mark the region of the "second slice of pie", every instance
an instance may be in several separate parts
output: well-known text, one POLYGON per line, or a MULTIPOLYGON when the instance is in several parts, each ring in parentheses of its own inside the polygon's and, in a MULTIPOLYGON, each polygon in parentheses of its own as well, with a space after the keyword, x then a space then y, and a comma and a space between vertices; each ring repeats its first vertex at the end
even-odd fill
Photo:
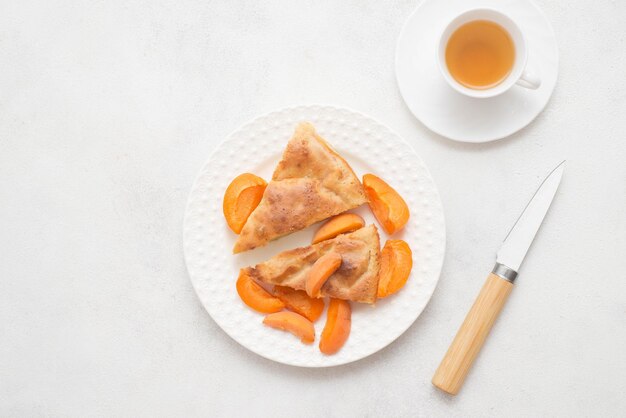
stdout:
POLYGON ((361 182, 346 161, 330 147, 328 143, 316 133, 314 127, 308 123, 299 123, 293 136, 288 143, 281 160, 276 168, 259 204, 249 217, 240 234, 233 250, 237 253, 260 247, 277 238, 305 228, 319 221, 359 206, 367 201, 361 182))
POLYGON ((342 261, 339 269, 332 274, 321 288, 321 296, 325 296, 365 303, 372 303, 376 302, 380 264, 380 243, 377 228, 373 225, 369 225, 351 233, 342 235, 310 246, 298 248, 280 253, 263 263, 242 270, 256 281, 272 285, 286 286, 298 290, 304 290, 308 274, 315 262, 324 255, 330 252, 335 252, 341 255, 342 261))

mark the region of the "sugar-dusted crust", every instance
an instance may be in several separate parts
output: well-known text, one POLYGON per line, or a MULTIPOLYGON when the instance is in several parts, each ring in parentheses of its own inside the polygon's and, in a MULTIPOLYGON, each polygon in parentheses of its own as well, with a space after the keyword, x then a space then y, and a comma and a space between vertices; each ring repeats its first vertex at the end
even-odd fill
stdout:
POLYGON ((246 251, 266 244, 270 241, 305 228, 317 222, 361 205, 367 201, 360 181, 346 161, 333 150, 322 138, 317 135, 313 126, 308 123, 300 123, 286 147, 281 160, 277 166, 260 203, 250 216, 243 228, 234 248, 234 253, 246 251))
POLYGON ((373 225, 369 225, 354 232, 347 234, 309 246, 285 251, 254 267, 248 267, 244 269, 253 279, 266 284, 286 286, 300 290, 304 290, 307 275, 315 261, 323 255, 331 251, 339 253, 342 257, 342 263, 340 267, 327 281, 321 289, 321 295, 358 302, 371 303, 376 302, 380 264, 380 243, 377 228, 373 225))

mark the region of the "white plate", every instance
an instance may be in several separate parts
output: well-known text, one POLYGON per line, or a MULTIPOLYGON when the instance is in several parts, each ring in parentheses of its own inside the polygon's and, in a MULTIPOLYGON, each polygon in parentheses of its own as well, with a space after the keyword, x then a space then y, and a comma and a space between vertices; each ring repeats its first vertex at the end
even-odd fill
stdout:
POLYGON ((558 53, 556 39, 551 26, 543 12, 530 0, 453 0, 447 1, 425 0, 408 19, 397 42, 396 57, 396 75, 400 91, 411 112, 427 127, 440 135, 454 140, 466 142, 485 142, 503 138, 516 132, 530 123, 545 107, 555 87, 558 71, 558 53), (490 8, 498 10, 512 18, 519 26, 528 43, 528 66, 543 80, 538 90, 528 90, 515 85, 507 92, 494 98, 480 99, 467 97, 453 90, 445 81, 438 67, 436 52, 440 35, 447 24, 460 13, 473 8, 490 8))
MULTIPOLYGON (((192 283, 202 303, 216 323, 237 342, 259 355, 281 363, 306 367, 323 367, 344 364, 363 358, 383 348, 400 336, 416 319, 429 301, 439 277, 445 249, 445 229, 443 211, 436 187, 427 169, 415 152, 404 140, 373 119, 349 110, 325 106, 302 106, 278 111, 260 117, 236 130, 216 149, 202 169, 191 190, 184 219, 184 247, 185 259, 192 283), (413 251, 413 271, 404 289, 399 293, 378 302, 375 307, 353 303, 352 332, 346 344, 336 355, 324 356, 318 349, 319 338, 325 322, 325 314, 315 324, 317 338, 314 345, 304 345, 293 335, 262 326, 263 316, 244 305, 236 292, 235 284, 239 268, 261 262, 280 251, 309 244, 317 225, 273 242, 265 247, 237 255, 231 254, 236 235, 229 230, 223 218, 222 201, 224 191, 234 176, 244 172, 253 172, 269 180, 298 121, 311 121, 321 135, 330 142, 351 165, 357 174, 374 173, 386 180, 405 198, 411 211, 411 217, 405 229, 393 236, 406 240, 413 251)), ((376 222, 365 204, 356 210, 369 223, 376 222)), ((387 237, 381 229, 382 244, 387 237)))

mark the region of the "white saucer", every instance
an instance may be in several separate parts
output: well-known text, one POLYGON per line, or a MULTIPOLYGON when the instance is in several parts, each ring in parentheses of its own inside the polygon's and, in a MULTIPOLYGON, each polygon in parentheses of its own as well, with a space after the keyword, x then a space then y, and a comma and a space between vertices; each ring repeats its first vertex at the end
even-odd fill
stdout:
POLYGON ((556 39, 550 23, 539 7, 529 0, 478 0, 470 2, 463 0, 438 1, 434 0, 425 0, 408 19, 397 42, 396 57, 396 74, 401 94, 412 113, 427 127, 438 134, 454 140, 466 142, 486 142, 507 137, 529 124, 545 107, 555 87, 558 71, 558 52, 556 39), (441 32, 454 17, 467 10, 475 8, 490 8, 498 10, 512 18, 520 27, 528 45, 528 66, 541 78, 542 84, 538 90, 529 90, 515 85, 507 92, 494 98, 480 99, 466 97, 455 91, 446 83, 438 67, 436 50, 441 32))

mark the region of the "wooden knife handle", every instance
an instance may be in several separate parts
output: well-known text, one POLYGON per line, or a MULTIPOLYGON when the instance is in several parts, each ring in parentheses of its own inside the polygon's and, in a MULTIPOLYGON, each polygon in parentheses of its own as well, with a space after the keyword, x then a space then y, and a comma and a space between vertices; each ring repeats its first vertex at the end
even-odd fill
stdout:
POLYGON ((472 307, 466 317, 433 377, 432 382, 436 387, 450 394, 454 395, 458 393, 469 370, 481 348, 495 321, 506 301, 513 287, 513 283, 491 272, 488 277, 472 307))

